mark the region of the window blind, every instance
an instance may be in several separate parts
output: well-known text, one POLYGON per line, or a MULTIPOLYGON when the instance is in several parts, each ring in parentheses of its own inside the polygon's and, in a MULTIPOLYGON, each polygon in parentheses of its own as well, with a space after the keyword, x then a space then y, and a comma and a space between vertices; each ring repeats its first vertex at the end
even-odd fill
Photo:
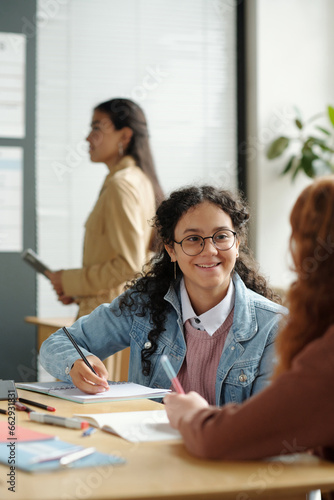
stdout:
MULTIPOLYGON (((85 138, 88 132, 93 107, 100 102, 115 97, 128 97, 139 103, 146 113, 149 125, 151 144, 160 180, 165 192, 189 183, 211 183, 234 189, 236 185, 236 149, 235 10, 232 2, 227 3, 219 0, 52 0, 38 0, 37 33, 37 202, 38 254, 53 269, 80 267, 82 254, 84 223, 94 204, 107 170, 104 165, 90 163, 85 138)), ((38 315, 43 316, 66 316, 75 315, 76 308, 58 303, 48 281, 43 277, 38 277, 38 315)))

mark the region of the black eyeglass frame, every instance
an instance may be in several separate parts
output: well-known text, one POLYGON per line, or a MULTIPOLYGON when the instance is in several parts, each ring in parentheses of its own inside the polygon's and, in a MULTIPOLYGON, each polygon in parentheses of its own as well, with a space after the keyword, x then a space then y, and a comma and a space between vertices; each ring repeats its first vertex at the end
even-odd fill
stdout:
POLYGON ((205 240, 208 239, 212 239, 212 242, 215 248, 220 251, 226 251, 231 249, 234 245, 236 241, 237 233, 234 231, 230 229, 218 229, 212 236, 208 236, 203 238, 202 236, 195 234, 187 236, 184 238, 179 242, 175 240, 173 240, 173 242, 181 245, 181 248, 184 253, 189 256, 195 256, 201 254, 205 247, 205 240), (195 254, 190 254, 186 253, 182 245, 184 241, 194 236, 195 236, 199 238, 203 241, 203 245, 201 251, 195 254), (233 243, 232 244, 229 248, 223 249, 218 248, 214 240, 214 238, 217 233, 224 232, 224 231, 228 231, 232 233, 234 237, 233 243))

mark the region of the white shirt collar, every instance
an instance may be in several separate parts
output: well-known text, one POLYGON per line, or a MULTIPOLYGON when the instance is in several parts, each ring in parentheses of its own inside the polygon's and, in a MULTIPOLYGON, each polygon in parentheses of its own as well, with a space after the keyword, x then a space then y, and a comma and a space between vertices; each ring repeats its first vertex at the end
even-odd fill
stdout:
POLYGON ((234 305, 235 297, 235 288, 232 279, 231 280, 227 293, 223 300, 213 308, 198 316, 195 313, 191 304, 185 285, 183 277, 180 284, 180 287, 182 314, 183 324, 189 319, 192 326, 197 329, 204 330, 211 336, 224 322, 230 313, 234 305))

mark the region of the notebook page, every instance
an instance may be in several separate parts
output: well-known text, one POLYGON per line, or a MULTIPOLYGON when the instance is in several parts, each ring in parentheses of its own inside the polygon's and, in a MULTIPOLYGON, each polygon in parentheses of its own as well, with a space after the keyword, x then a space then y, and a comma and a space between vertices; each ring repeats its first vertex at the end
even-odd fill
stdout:
POLYGON ((139 411, 95 414, 76 414, 73 416, 86 419, 104 430, 108 430, 131 442, 151 441, 172 440, 181 439, 180 433, 171 427, 165 410, 156 410, 154 411, 139 411))

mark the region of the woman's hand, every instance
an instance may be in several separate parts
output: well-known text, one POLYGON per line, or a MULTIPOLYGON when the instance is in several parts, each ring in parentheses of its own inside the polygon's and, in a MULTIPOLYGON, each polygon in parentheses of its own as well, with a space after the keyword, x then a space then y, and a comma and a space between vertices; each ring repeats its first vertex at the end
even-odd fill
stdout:
POLYGON ((95 375, 89 367, 85 363, 82 359, 76 360, 70 372, 70 375, 75 386, 84 392, 91 394, 99 393, 109 389, 109 386, 107 381, 108 377, 108 373, 106 368, 100 359, 96 356, 90 355, 87 359, 98 375, 95 375))
POLYGON ((163 400, 165 404, 166 410, 171 426, 178 429, 179 425, 180 418, 187 414, 194 413, 198 410, 209 406, 208 402, 201 396, 197 393, 192 391, 185 395, 173 393, 166 395, 163 400))
POLYGON ((53 287, 58 296, 58 300, 63 303, 61 304, 67 305, 71 304, 75 301, 74 297, 68 296, 65 295, 62 284, 62 270, 58 270, 60 271, 50 272, 52 271, 46 271, 45 274, 50 280, 53 287))
POLYGON ((71 304, 76 300, 72 297, 63 295, 59 295, 61 296, 58 296, 58 300, 63 303, 61 304, 67 305, 71 304))
POLYGON ((53 287, 59 297, 63 295, 64 295, 64 293, 62 283, 62 270, 58 270, 60 271, 50 272, 52 271, 46 271, 46 275, 50 280, 53 287))

